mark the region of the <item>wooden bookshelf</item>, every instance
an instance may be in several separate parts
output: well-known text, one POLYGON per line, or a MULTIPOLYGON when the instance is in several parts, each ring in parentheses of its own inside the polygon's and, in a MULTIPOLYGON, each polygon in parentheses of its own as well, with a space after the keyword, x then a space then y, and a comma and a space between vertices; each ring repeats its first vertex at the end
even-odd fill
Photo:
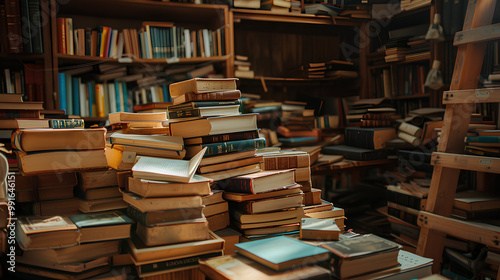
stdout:
POLYGON ((234 20, 234 22, 239 22, 243 20, 252 21, 262 21, 275 22, 290 23, 313 24, 331 24, 341 26, 360 26, 364 21, 357 19, 352 19, 348 17, 332 17, 320 15, 303 14, 283 13, 278 13, 270 11, 261 10, 241 9, 232 9, 234 20))

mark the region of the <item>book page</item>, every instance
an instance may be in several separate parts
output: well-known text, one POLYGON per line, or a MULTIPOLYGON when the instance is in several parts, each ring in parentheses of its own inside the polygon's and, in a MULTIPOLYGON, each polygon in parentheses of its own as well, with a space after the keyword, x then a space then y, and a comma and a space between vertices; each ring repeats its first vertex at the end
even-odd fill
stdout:
POLYGON ((189 165, 189 161, 183 160, 178 160, 162 158, 146 157, 141 157, 137 162, 132 169, 132 172, 142 172, 160 174, 169 176, 184 177, 189 177, 188 171, 189 165))

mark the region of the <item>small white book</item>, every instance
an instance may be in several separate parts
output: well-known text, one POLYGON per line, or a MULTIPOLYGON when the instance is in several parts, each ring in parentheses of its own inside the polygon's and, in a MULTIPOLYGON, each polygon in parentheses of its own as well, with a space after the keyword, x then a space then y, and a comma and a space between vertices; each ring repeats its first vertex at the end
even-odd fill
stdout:
POLYGON ((190 181, 194 175, 204 154, 207 149, 206 147, 189 160, 180 160, 163 158, 147 157, 140 157, 133 167, 132 172, 134 178, 139 179, 177 182, 186 183, 190 181))

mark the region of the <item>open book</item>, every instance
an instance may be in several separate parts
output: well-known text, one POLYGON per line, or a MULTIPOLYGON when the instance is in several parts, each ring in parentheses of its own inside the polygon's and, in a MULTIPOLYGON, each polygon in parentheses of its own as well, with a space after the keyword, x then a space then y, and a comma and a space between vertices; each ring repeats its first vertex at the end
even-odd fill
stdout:
POLYGON ((149 157, 140 157, 132 169, 133 177, 139 179, 177 182, 186 183, 190 181, 198 167, 201 160, 207 149, 208 148, 204 148, 188 161, 189 160, 183 160, 149 157))

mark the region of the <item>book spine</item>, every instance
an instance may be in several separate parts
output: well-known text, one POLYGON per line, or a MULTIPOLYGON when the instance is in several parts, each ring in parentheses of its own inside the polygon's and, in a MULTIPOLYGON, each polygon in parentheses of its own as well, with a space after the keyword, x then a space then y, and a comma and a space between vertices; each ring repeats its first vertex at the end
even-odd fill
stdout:
POLYGON ((170 260, 141 265, 137 266, 138 271, 139 275, 147 273, 160 272, 167 272, 171 270, 190 267, 193 266, 198 266, 200 259, 205 259, 220 256, 222 256, 222 251, 218 252, 215 252, 188 257, 170 260))
POLYGON ((65 18, 57 18, 57 24, 58 44, 58 52, 61 54, 65 54, 67 53, 66 46, 66 30, 65 25, 66 27, 65 18))
POLYGON ((73 98, 72 96, 73 105, 72 103, 73 109, 73 114, 77 115, 81 115, 80 108, 80 87, 79 78, 75 77, 73 78, 72 79, 72 87, 73 87, 72 92, 73 98))
POLYGON ((31 110, 13 111, 2 110, 1 112, 0 110, 0 119, 4 119, 23 118, 32 118, 37 119, 41 116, 40 115, 39 111, 35 110, 31 110))
POLYGON ((400 193, 388 190, 387 189, 386 196, 387 200, 394 203, 404 206, 419 210, 423 210, 425 208, 426 200, 426 199, 421 198, 400 193))
POLYGON ((253 139, 233 141, 218 143, 206 144, 202 145, 202 148, 208 148, 204 156, 212 156, 222 154, 239 151, 243 151, 261 148, 264 148, 266 145, 265 139, 261 138, 253 139))
POLYGON ((19 1, 17 0, 5 0, 6 21, 7 25, 7 31, 9 35, 6 39, 8 40, 9 46, 8 51, 12 53, 23 53, 23 42, 21 26, 21 19, 19 1))
POLYGON ((258 131, 247 131, 245 132, 241 132, 224 134, 214 135, 203 136, 201 137, 202 141, 202 144, 207 144, 212 143, 223 142, 241 140, 249 139, 253 139, 259 137, 258 131))
POLYGON ((86 56, 90 56, 91 55, 92 41, 92 31, 89 27, 85 28, 85 54, 86 56))
POLYGON ((254 180, 250 179, 230 178, 229 183, 224 190, 225 191, 241 193, 253 193, 253 190, 252 185, 253 181, 254 180))
POLYGON ((170 119, 184 118, 191 117, 200 117, 200 110, 196 108, 194 108, 194 109, 174 111, 170 112, 170 111, 168 112, 169 118, 170 119))
POLYGON ((31 24, 29 15, 28 0, 21 0, 20 2, 19 0, 20 10, 20 19, 22 34, 22 40, 23 52, 26 53, 32 53, 33 51, 31 39, 31 24))
POLYGON ((143 224, 144 225, 148 225, 147 221, 147 217, 148 213, 144 213, 133 207, 129 205, 127 208, 127 215, 133 219, 143 224))
POLYGON ((49 127, 54 128, 84 128, 84 120, 82 119, 49 119, 49 127))
POLYGON ((305 167, 309 167, 309 155, 298 155, 296 156, 283 156, 264 158, 264 170, 277 170, 294 168, 305 167))
POLYGON ((66 110, 66 78, 64 73, 60 73, 58 74, 59 88, 59 109, 62 110, 66 110))
POLYGON ((466 142, 473 143, 500 143, 500 137, 496 136, 467 136, 466 138, 466 142))

